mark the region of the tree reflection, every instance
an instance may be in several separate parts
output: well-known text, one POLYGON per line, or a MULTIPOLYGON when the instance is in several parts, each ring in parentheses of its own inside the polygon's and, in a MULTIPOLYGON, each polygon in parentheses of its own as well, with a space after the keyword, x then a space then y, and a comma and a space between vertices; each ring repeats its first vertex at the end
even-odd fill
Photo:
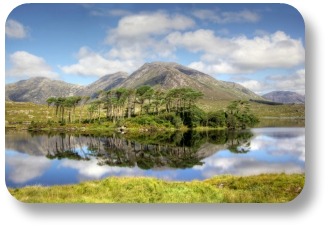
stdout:
POLYGON ((228 134, 228 140, 227 142, 228 146, 227 148, 230 152, 235 153, 246 153, 250 151, 250 144, 251 144, 250 140, 253 135, 250 131, 241 131, 239 132, 230 132, 230 134, 228 134))
POLYGON ((250 131, 231 132, 227 131, 189 131, 185 132, 165 132, 161 134, 148 134, 131 135, 127 138, 123 138, 122 135, 115 135, 109 137, 63 134, 51 137, 55 138, 54 145, 50 145, 46 157, 50 159, 59 159, 90 160, 93 156, 97 161, 98 165, 102 166, 106 165, 110 166, 125 167, 138 167, 145 170, 154 169, 181 168, 179 169, 191 168, 196 165, 203 165, 204 158, 211 156, 220 149, 225 148, 234 153, 247 153, 250 149, 250 140, 253 135, 250 131))

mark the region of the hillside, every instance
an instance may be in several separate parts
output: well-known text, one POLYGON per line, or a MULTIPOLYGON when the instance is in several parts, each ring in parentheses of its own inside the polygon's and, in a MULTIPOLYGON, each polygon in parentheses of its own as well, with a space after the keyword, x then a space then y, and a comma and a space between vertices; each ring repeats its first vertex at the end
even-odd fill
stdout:
POLYGON ((61 96, 71 96, 75 94, 84 87, 78 85, 67 83, 63 81, 57 80, 53 80, 43 77, 36 77, 26 80, 22 80, 11 84, 7 84, 5 88, 5 96, 6 100, 23 102, 44 103, 47 98, 54 96, 56 97, 61 96))
POLYGON ((129 76, 128 73, 124 72, 116 72, 118 73, 110 74, 106 75, 102 77, 96 81, 90 84, 81 90, 78 94, 79 95, 88 95, 93 97, 95 93, 102 90, 106 91, 116 87, 117 86, 121 83, 129 76))
POLYGON ((265 94, 262 97, 265 99, 276 102, 283 103, 291 103, 304 104, 305 102, 305 96, 303 95, 301 95, 295 92, 287 91, 272 91, 272 92, 265 94))
POLYGON ((204 93, 204 99, 211 100, 223 100, 246 99, 262 99, 261 97, 255 94, 255 93, 236 83, 230 82, 220 81, 208 75, 196 70, 175 63, 157 62, 145 64, 133 73, 124 81, 118 86, 130 88, 136 88, 142 85, 148 85, 160 88, 167 89, 182 87, 190 87, 204 93))
POLYGON ((203 92, 205 101, 226 101, 240 99, 254 99, 261 100, 263 98, 246 88, 236 83, 217 80, 214 78, 204 73, 175 63, 159 62, 154 62, 145 64, 129 76, 124 72, 119 72, 112 74, 106 75, 94 82, 86 86, 81 86, 72 84, 57 80, 51 80, 47 78, 39 77, 29 79, 6 85, 6 100, 14 101, 40 103, 39 104, 45 103, 46 99, 52 96, 56 97, 61 96, 83 95, 94 96, 99 90, 107 90, 120 87, 136 88, 142 85, 149 85, 157 88, 161 88, 165 90, 180 87, 190 87, 196 90, 203 92))

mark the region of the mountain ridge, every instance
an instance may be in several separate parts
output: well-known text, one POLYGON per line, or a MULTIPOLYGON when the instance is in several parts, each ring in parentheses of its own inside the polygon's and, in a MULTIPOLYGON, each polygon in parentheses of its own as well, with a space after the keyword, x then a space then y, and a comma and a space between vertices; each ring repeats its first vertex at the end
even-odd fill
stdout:
POLYGON ((275 102, 282 103, 287 103, 285 104, 291 103, 304 104, 305 102, 305 96, 291 91, 272 91, 261 96, 265 99, 275 102))
POLYGON ((46 98, 53 96, 64 96, 79 95, 95 97, 97 92, 101 90, 107 90, 121 87, 132 88, 136 88, 143 85, 149 85, 153 87, 167 90, 180 87, 190 87, 204 93, 204 99, 215 100, 257 99, 264 99, 250 90, 237 83, 218 80, 211 76, 191 68, 172 62, 153 62, 151 63, 146 63, 131 74, 124 72, 117 72, 113 74, 105 75, 89 85, 83 86, 73 84, 58 80, 53 80, 41 77, 37 77, 19 81, 18 82, 6 85, 6 100, 19 101, 30 101, 36 103, 45 103, 46 98))

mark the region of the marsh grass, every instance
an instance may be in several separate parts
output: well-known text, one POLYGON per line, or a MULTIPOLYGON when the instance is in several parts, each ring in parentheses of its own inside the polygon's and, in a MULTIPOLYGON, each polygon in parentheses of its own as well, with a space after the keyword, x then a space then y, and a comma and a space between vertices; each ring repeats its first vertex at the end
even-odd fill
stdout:
POLYGON ((262 175, 242 177, 226 175, 213 177, 213 178, 203 181, 180 182, 174 181, 165 181, 153 178, 139 177, 112 177, 101 180, 85 182, 73 185, 55 186, 49 187, 35 186, 13 189, 8 190, 14 197, 20 201, 30 203, 251 203, 268 202, 272 203, 281 202, 289 202, 299 195, 304 185, 304 174, 264 174, 262 175))

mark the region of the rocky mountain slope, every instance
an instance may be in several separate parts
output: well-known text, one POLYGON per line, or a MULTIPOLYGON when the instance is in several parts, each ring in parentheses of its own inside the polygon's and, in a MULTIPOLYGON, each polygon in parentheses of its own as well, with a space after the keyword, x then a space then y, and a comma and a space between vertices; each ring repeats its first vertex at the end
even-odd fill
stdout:
POLYGON ((81 90, 78 94, 79 95, 87 95, 93 97, 97 92, 102 90, 104 91, 109 90, 116 87, 117 86, 121 83, 129 76, 128 73, 124 72, 117 72, 117 73, 106 75, 102 77, 96 81, 90 84, 81 90))
POLYGON ((305 96, 303 95, 301 95, 295 92, 287 91, 272 91, 272 92, 265 94, 262 97, 265 99, 276 102, 281 103, 293 103, 304 104, 305 102, 305 96))
POLYGON ((215 100, 251 99, 262 99, 260 96, 240 85, 236 83, 230 82, 220 81, 208 75, 196 70, 175 63, 157 62, 145 64, 132 74, 118 86, 130 88, 136 88, 142 85, 150 85, 158 88, 169 89, 180 87, 190 87, 204 93, 206 99, 215 100))
POLYGON ((70 96, 75 94, 84 87, 78 85, 67 83, 63 81, 56 80, 52 80, 44 77, 36 77, 26 80, 22 80, 11 84, 7 84, 5 88, 5 94, 6 100, 18 101, 23 102, 44 103, 47 98, 54 96, 70 96))
POLYGON ((100 79, 86 86, 81 86, 68 83, 62 81, 52 80, 40 77, 29 79, 6 85, 6 100, 19 101, 28 101, 36 103, 45 103, 46 99, 52 96, 88 95, 92 96, 100 90, 107 90, 120 87, 136 88, 142 85, 149 85, 156 88, 169 89, 180 87, 190 87, 204 93, 204 99, 209 100, 224 100, 247 99, 254 99, 261 100, 263 98, 246 88, 236 83, 217 80, 210 76, 201 72, 181 65, 176 63, 158 62, 154 62, 145 64, 129 76, 124 72, 119 72, 101 77, 100 79))

